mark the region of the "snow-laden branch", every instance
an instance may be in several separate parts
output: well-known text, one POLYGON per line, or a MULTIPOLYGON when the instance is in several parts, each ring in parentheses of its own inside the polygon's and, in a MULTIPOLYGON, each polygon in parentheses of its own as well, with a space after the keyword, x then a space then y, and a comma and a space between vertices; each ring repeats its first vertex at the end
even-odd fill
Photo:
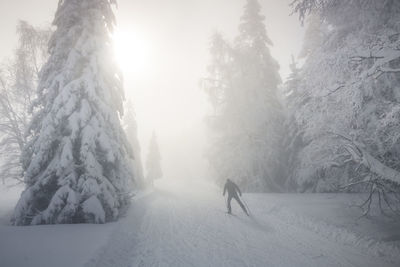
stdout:
POLYGON ((378 197, 378 202, 381 213, 388 216, 383 208, 383 203, 385 203, 392 213, 396 215, 400 215, 398 207, 400 204, 400 199, 399 192, 391 185, 400 185, 400 172, 382 163, 368 152, 364 147, 364 145, 343 135, 335 133, 330 133, 346 141, 343 147, 350 157, 352 161, 358 164, 357 170, 363 165, 367 172, 362 175, 362 179, 345 185, 341 189, 346 189, 357 185, 361 185, 365 184, 369 186, 369 191, 368 198, 359 207, 363 209, 366 207, 361 217, 368 215, 371 209, 371 204, 373 200, 372 196, 377 193, 378 197))
POLYGON ((375 60, 372 66, 364 71, 360 76, 362 79, 373 76, 379 76, 384 73, 391 73, 400 72, 400 68, 395 68, 387 67, 390 63, 400 58, 400 49, 397 48, 399 42, 393 43, 385 43, 378 45, 375 49, 364 52, 360 52, 357 56, 352 57, 351 60, 357 62, 363 62, 366 60, 375 60))
POLYGON ((354 162, 364 166, 371 173, 377 176, 378 178, 393 182, 400 185, 400 172, 390 167, 385 165, 378 160, 374 157, 365 149, 363 144, 353 140, 352 139, 341 134, 335 133, 330 133, 347 141, 347 143, 343 145, 343 147, 351 157, 351 160, 354 162))
POLYGON ((385 180, 390 181, 396 184, 400 184, 400 172, 397 171, 390 167, 385 165, 375 158, 360 145, 354 142, 350 145, 345 146, 347 150, 352 156, 352 160, 364 166, 372 173, 378 177, 385 180))

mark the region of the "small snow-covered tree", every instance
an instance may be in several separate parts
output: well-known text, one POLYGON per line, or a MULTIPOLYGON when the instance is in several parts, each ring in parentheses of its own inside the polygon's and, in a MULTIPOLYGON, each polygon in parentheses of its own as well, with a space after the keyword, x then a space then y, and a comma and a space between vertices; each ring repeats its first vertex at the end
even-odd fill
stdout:
POLYGON ((146 160, 146 179, 148 183, 153 184, 154 180, 156 180, 162 178, 161 157, 157 140, 157 138, 154 132, 153 132, 146 160))
POLYGON ((126 132, 128 140, 132 147, 133 151, 134 168, 135 176, 138 181, 144 181, 142 161, 141 158, 141 150, 138 139, 138 133, 137 124, 135 116, 135 112, 132 101, 129 99, 125 105, 125 110, 123 119, 125 132, 126 132))
POLYGON ((116 64, 113 53, 111 36, 115 23, 115 19, 112 8, 113 0, 60 0, 53 24, 56 28, 49 43, 50 58, 41 70, 37 93, 39 97, 33 102, 34 115, 30 123, 28 141, 23 153, 24 177, 26 188, 16 206, 13 218, 14 225, 24 225, 70 223, 103 223, 117 219, 123 206, 128 205, 129 195, 137 181, 134 175, 132 162, 133 152, 120 123, 120 117, 123 112, 123 97, 122 76, 116 64))
POLYGON ((272 44, 267 35, 264 22, 265 18, 261 13, 261 7, 257 0, 247 0, 239 28, 239 34, 235 39, 233 45, 229 45, 218 35, 214 36, 211 49, 212 63, 209 67, 209 76, 204 80, 209 82, 205 84, 205 88, 211 99, 215 114, 211 117, 213 135, 208 153, 209 161, 216 173, 221 184, 228 178, 236 180, 245 190, 258 191, 281 191, 284 183, 281 166, 282 152, 281 154, 282 121, 283 117, 281 104, 278 99, 278 86, 281 81, 278 71, 280 66, 271 56, 269 48, 272 44))
POLYGON ((30 118, 30 106, 35 96, 38 79, 39 71, 48 56, 47 49, 47 43, 49 39, 51 31, 49 29, 33 27, 24 21, 19 21, 17 28, 17 33, 19 37, 19 42, 14 57, 10 63, 4 65, 0 70, 0 149, 1 153, 0 162, 0 176, 4 182, 7 180, 17 182, 22 182, 22 168, 20 160, 21 153, 26 142, 25 132, 30 118))

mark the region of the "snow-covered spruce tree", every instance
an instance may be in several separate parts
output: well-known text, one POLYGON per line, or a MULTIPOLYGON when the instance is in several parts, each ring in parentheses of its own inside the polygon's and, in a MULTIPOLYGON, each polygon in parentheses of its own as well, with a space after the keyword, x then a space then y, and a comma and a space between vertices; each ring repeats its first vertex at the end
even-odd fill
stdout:
POLYGON ((155 179, 156 180, 162 178, 161 157, 157 140, 156 134, 153 132, 146 160, 146 179, 148 183, 152 185, 155 179))
POLYGON ((133 150, 134 170, 135 176, 137 181, 144 181, 142 161, 141 158, 141 150, 138 139, 137 129, 137 125, 132 100, 131 102, 129 98, 125 105, 125 110, 123 118, 124 127, 127 137, 127 138, 131 145, 133 150))
POLYGON ((298 0, 293 3, 302 20, 309 13, 320 18, 320 29, 321 45, 308 50, 306 61, 301 71, 301 80, 299 88, 307 101, 296 107, 296 121, 303 137, 304 147, 298 155, 297 171, 292 175, 301 190, 326 191, 334 184, 338 186, 349 184, 364 184, 360 189, 378 193, 379 197, 390 198, 385 194, 400 185, 399 149, 400 141, 398 134, 399 130, 400 106, 399 90, 400 82, 400 23, 400 1, 379 1, 365 0, 341 1, 337 0, 311 1, 298 0))
POLYGON ((217 182, 222 184, 229 174, 228 172, 231 170, 231 162, 227 159, 227 155, 229 144, 225 138, 227 133, 225 127, 227 122, 226 117, 227 100, 228 92, 232 86, 233 51, 229 43, 225 40, 221 34, 217 32, 211 38, 210 50, 211 62, 207 68, 208 72, 207 77, 202 80, 202 86, 208 97, 212 109, 211 114, 206 117, 206 122, 209 130, 208 133, 208 138, 209 144, 206 152, 206 156, 215 174, 217 182))
POLYGON ((123 95, 122 78, 114 59, 110 37, 115 21, 111 5, 116 1, 108 0, 60 0, 53 24, 57 27, 49 43, 50 58, 41 70, 38 91, 38 97, 34 105, 35 113, 30 125, 28 143, 24 149, 22 160, 25 173, 26 188, 16 206, 13 218, 14 225, 56 224, 63 223, 103 223, 117 219, 121 210, 129 201, 129 195, 136 181, 130 159, 134 155, 119 121, 123 111, 123 95))
POLYGON ((269 47, 272 43, 267 35, 264 23, 264 16, 260 14, 261 8, 257 0, 247 0, 239 28, 239 34, 236 38, 233 45, 228 45, 220 38, 214 38, 211 50, 213 61, 209 68, 209 76, 205 81, 212 81, 206 84, 206 90, 210 96, 219 106, 217 112, 212 120, 214 134, 208 154, 210 163, 218 176, 218 180, 221 184, 228 178, 235 179, 243 189, 251 191, 281 191, 284 183, 281 165, 282 122, 283 118, 282 109, 277 96, 278 86, 281 81, 278 71, 280 67, 270 54, 269 47))

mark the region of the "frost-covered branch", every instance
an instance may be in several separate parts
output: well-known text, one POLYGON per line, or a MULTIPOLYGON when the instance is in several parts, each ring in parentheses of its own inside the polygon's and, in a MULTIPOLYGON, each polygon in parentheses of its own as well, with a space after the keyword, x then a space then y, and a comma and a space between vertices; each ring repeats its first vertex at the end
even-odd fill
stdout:
POLYGON ((396 215, 400 215, 400 190, 393 189, 395 188, 400 189, 400 172, 397 171, 383 164, 369 153, 362 144, 347 137, 341 134, 330 133, 344 140, 345 144, 342 146, 351 158, 351 160, 358 164, 363 166, 366 172, 361 180, 347 184, 341 187, 342 190, 358 185, 366 184, 369 188, 369 192, 368 197, 364 203, 359 206, 362 208, 367 207, 362 216, 366 216, 370 211, 373 198, 373 194, 377 193, 379 200, 379 206, 382 213, 386 212, 382 206, 382 199, 389 209, 396 215))

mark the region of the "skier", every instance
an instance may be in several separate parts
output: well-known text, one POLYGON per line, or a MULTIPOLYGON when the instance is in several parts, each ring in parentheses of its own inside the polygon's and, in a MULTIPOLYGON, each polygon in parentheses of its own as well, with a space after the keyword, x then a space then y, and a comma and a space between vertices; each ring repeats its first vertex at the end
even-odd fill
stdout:
POLYGON ((248 212, 239 197, 238 194, 238 192, 241 197, 242 195, 242 194, 239 188, 234 182, 229 179, 227 179, 227 180, 224 187, 223 195, 224 197, 227 190, 228 192, 228 196, 227 203, 228 213, 231 214, 231 201, 233 197, 238 203, 247 216, 249 216, 248 212))

